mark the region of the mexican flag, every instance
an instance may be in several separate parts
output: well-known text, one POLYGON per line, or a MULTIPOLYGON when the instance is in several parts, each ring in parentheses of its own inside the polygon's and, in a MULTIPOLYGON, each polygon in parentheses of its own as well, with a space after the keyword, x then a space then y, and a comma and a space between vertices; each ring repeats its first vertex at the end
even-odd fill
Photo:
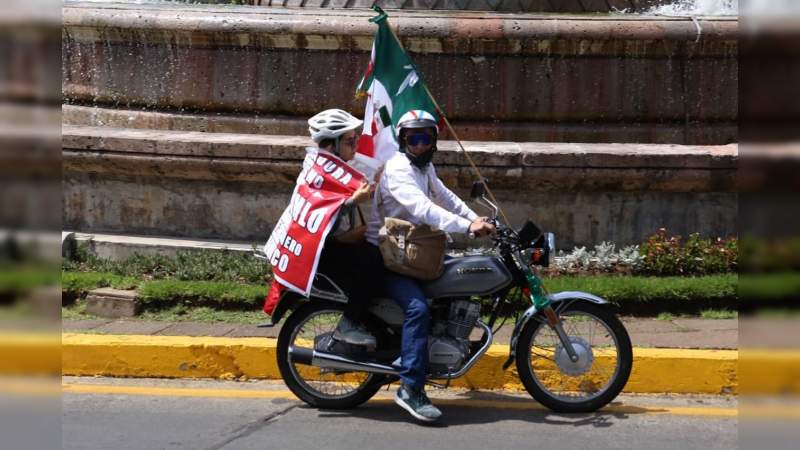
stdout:
POLYGON ((426 89, 417 69, 389 27, 387 20, 389 16, 376 6, 374 9, 380 14, 369 20, 378 25, 367 70, 357 88, 357 96, 366 95, 367 100, 365 109, 363 133, 359 140, 357 152, 375 158, 383 162, 387 161, 399 148, 393 124, 405 113, 413 109, 419 109, 429 112, 439 120, 440 116, 426 89))

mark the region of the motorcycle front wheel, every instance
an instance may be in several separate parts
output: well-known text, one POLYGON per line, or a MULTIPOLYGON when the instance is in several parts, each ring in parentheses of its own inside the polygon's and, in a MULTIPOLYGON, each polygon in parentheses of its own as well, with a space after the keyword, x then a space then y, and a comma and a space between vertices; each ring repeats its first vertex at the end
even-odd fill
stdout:
POLYGON ((517 343, 515 359, 520 378, 527 390, 537 401, 554 411, 571 413, 596 411, 612 401, 620 393, 627 382, 632 368, 633 355, 629 335, 617 317, 606 309, 580 300, 561 307, 554 306, 563 323, 564 329, 578 357, 576 362, 571 361, 557 334, 542 318, 533 317, 521 332, 517 343))
POLYGON ((312 406, 327 409, 346 409, 353 408, 365 402, 375 395, 381 387, 383 376, 362 372, 326 370, 319 367, 295 363, 290 357, 289 347, 297 347, 313 349, 320 336, 333 332, 342 316, 344 305, 334 302, 312 301, 293 312, 287 319, 280 331, 277 344, 277 358, 279 370, 286 385, 299 399, 312 406))

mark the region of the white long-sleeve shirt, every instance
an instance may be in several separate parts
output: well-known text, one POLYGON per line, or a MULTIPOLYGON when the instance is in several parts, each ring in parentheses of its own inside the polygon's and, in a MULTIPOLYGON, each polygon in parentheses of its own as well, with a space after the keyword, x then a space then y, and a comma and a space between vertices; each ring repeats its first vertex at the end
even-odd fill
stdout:
POLYGON ((453 233, 467 233, 470 225, 478 216, 459 197, 446 187, 436 175, 433 165, 429 164, 423 169, 413 166, 405 155, 399 152, 387 161, 383 174, 376 188, 366 236, 369 242, 377 245, 379 231, 387 216, 408 221, 416 225, 427 224, 434 228, 453 233))

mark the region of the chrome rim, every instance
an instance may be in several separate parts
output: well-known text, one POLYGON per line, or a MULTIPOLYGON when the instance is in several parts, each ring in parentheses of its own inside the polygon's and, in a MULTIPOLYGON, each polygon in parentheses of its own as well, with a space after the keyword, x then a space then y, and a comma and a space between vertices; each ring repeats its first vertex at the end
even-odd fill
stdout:
POLYGON ((592 314, 582 311, 568 311, 560 314, 564 328, 580 358, 574 363, 570 361, 555 331, 546 324, 540 324, 533 335, 527 360, 529 369, 537 385, 548 395, 561 401, 578 403, 597 398, 607 391, 619 374, 621 367, 620 348, 617 338, 611 329, 604 321, 592 314))

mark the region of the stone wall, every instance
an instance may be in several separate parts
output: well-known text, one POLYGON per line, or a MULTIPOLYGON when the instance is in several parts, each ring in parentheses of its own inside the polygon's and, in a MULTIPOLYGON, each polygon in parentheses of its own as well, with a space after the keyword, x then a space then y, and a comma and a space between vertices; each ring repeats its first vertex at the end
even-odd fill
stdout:
MULTIPOLYGON (((629 15, 561 16, 500 14, 488 12, 395 12, 389 21, 463 140, 575 142, 640 142, 696 144, 725 144, 736 141, 738 110, 738 21, 734 18, 658 18, 629 15)), ((292 133, 302 134, 304 119, 325 108, 340 107, 360 114, 365 105, 352 94, 366 66, 376 26, 366 20, 375 14, 369 10, 333 9, 226 7, 177 5, 67 4, 63 9, 63 89, 66 103, 129 110, 147 109, 168 114, 177 122, 224 122, 239 127, 225 131, 279 134, 269 126, 278 122, 292 127, 292 133)), ((131 114, 133 126, 146 118, 131 114)), ((96 125, 74 119, 75 124, 96 125)))
POLYGON ((658 5, 674 3, 676 0, 281 0, 277 1, 269 0, 172 0, 178 2, 212 4, 243 4, 266 7, 315 8, 371 8, 374 4, 388 10, 395 9, 418 10, 448 10, 541 13, 589 13, 617 11, 638 12, 645 12, 658 5))
MULTIPOLYGON (((309 139, 304 137, 121 129, 97 127, 67 126, 63 127, 64 228, 90 232, 109 232, 265 241, 271 226, 285 207, 309 139)), ((555 144, 495 142, 464 142, 465 146, 492 188, 513 225, 529 217, 558 234, 560 247, 595 244, 605 240, 621 244, 637 243, 663 225, 677 233, 700 232, 707 236, 728 236, 736 233, 737 200, 735 180, 738 151, 736 145, 699 147, 637 144, 555 144)), ((466 197, 474 177, 466 161, 453 142, 441 142, 435 161, 440 178, 462 197, 466 197)))

